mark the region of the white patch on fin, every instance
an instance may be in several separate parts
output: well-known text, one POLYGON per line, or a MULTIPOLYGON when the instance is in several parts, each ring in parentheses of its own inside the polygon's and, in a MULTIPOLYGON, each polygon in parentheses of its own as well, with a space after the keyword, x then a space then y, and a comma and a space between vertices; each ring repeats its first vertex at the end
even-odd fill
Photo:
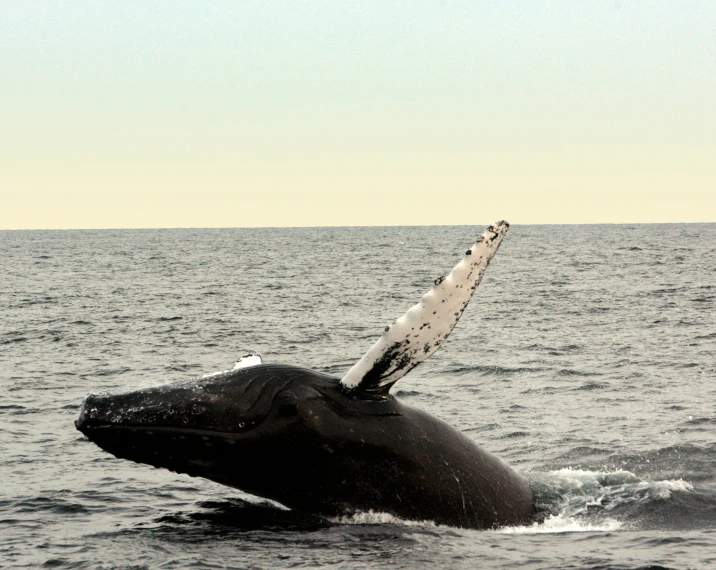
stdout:
POLYGON ((432 288, 407 313, 385 329, 384 334, 348 372, 341 380, 342 386, 347 389, 367 392, 384 393, 398 380, 439 348, 457 323, 509 227, 507 222, 501 221, 486 230, 447 277, 436 279, 432 288))

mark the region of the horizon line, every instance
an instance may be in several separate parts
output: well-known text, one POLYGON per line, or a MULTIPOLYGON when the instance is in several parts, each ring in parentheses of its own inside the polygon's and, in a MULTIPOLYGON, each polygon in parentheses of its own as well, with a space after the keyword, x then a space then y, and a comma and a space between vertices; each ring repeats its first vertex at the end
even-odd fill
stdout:
MULTIPOLYGON (((356 228, 403 228, 426 227, 454 227, 477 226, 488 226, 492 223, 465 223, 461 224, 392 224, 372 225, 368 224, 362 225, 307 225, 263 226, 154 226, 132 227, 88 227, 66 228, 0 228, 0 232, 57 231, 106 231, 129 230, 197 230, 208 229, 217 230, 240 229, 303 229, 356 228)), ((510 226, 580 226, 629 225, 633 226, 662 225, 695 225, 714 224, 716 221, 696 221, 692 222, 602 222, 574 223, 567 222, 563 223, 510 223, 510 226)))

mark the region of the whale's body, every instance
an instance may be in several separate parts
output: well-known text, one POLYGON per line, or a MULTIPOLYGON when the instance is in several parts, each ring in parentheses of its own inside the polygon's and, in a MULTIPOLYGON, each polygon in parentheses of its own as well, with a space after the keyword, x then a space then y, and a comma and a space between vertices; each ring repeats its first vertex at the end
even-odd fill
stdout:
POLYGON ((88 396, 75 426, 97 444, 117 457, 202 477, 280 502, 290 508, 331 516, 371 510, 391 513, 410 520, 427 520, 459 527, 484 528, 528 522, 535 515, 534 498, 528 483, 507 465, 444 422, 389 395, 390 386, 439 347, 457 322, 508 227, 504 221, 489 229, 447 277, 437 279, 433 288, 405 315, 386 328, 384 335, 342 379, 295 366, 264 364, 255 356, 241 362, 235 369, 187 382, 111 396, 88 396))
POLYGON ((429 520, 454 526, 484 528, 526 522, 534 514, 532 493, 526 481, 501 461, 444 422, 393 397, 370 401, 349 396, 340 387, 339 380, 307 369, 283 365, 262 365, 229 372, 190 384, 171 385, 112 397, 89 397, 77 427, 101 447, 119 457, 205 478, 280 502, 290 508, 331 516, 371 510, 389 512, 410 520, 429 520))

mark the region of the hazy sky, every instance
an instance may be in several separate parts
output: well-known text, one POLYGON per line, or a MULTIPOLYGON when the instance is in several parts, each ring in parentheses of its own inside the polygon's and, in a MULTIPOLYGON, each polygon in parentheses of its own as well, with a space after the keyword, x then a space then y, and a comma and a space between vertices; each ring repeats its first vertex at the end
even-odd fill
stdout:
POLYGON ((716 1, 584 1, 348 2, 344 1, 260 2, 133 1, 101 2, 3 0, 0 4, 0 229, 39 228, 480 224, 503 218, 515 223, 660 222, 716 221, 716 1))

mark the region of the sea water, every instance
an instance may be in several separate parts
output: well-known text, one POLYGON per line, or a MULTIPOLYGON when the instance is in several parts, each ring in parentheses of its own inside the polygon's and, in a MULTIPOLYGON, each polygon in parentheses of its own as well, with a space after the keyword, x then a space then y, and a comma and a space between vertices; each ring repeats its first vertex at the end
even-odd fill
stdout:
POLYGON ((182 380, 225 369, 249 351, 258 351, 266 362, 292 363, 340 376, 374 343, 384 328, 414 304, 438 276, 448 273, 484 226, 352 228, 40 231, 0 232, 0 567, 109 568, 373 568, 377 566, 467 568, 716 568, 716 224, 677 225, 512 226, 459 324, 441 350, 395 385, 392 394, 448 422, 524 474, 537 492, 540 519, 533 524, 481 532, 399 519, 387 513, 367 512, 331 519, 290 511, 280 506, 207 481, 116 459, 87 441, 72 425, 87 392, 119 392, 182 380))

